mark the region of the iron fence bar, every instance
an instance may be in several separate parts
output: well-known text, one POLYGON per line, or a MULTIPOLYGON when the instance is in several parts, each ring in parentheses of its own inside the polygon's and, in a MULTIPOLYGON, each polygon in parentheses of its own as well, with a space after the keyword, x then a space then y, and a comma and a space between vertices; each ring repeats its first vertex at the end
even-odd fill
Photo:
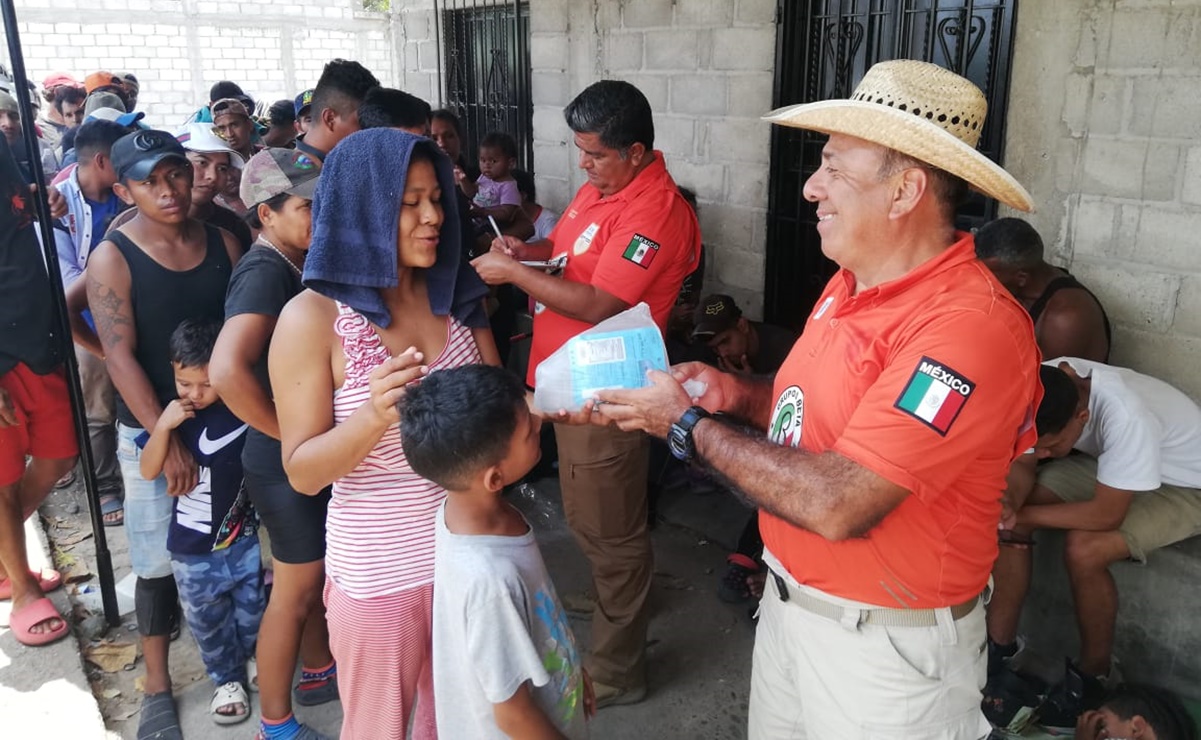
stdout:
POLYGON ((440 4, 439 0, 433 0, 434 14, 434 36, 436 48, 437 90, 437 103, 436 108, 446 107, 446 102, 443 97, 446 86, 444 75, 444 59, 445 49, 442 43, 443 36, 440 4))
POLYGON ((50 210, 46 192, 46 180, 37 139, 26 70, 21 49, 18 24, 13 0, 0 0, 0 8, 6 33, 16 97, 23 117, 22 133, 31 171, 38 186, 34 200, 48 277, 57 316, 58 341, 62 352, 85 483, 96 553, 96 565, 105 618, 111 626, 116 626, 120 621, 113 568, 104 525, 89 438, 85 407, 69 322, 65 293, 52 231, 50 210))

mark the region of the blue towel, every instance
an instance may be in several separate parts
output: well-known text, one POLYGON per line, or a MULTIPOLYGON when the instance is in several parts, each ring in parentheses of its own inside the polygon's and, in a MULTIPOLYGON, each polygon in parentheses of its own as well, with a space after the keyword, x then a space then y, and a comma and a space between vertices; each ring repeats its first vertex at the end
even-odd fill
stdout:
POLYGON ((379 291, 398 285, 397 240, 402 199, 412 150, 420 145, 432 153, 442 194, 443 220, 435 265, 425 271, 431 311, 438 316, 452 315, 469 328, 489 326, 483 303, 487 288, 471 266, 461 258, 461 230, 451 161, 428 139, 396 130, 380 128, 356 132, 337 144, 324 163, 313 203, 312 241, 305 263, 303 282, 309 289, 350 306, 380 327, 387 328, 392 319, 379 291))

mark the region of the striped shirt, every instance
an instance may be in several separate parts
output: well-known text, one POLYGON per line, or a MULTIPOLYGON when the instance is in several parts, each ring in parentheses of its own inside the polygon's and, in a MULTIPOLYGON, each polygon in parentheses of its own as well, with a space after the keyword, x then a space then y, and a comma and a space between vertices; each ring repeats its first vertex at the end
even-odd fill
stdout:
MULTIPOLYGON (((391 425, 373 449, 352 472, 334 482, 327 520, 326 572, 342 591, 353 598, 362 599, 388 595, 432 582, 434 570, 435 516, 447 493, 442 488, 414 473, 408 465, 400 442, 399 425, 391 425)), ((343 423, 357 408, 370 401, 369 374, 391 355, 365 317, 339 302, 335 330, 341 341, 346 360, 344 384, 334 394, 334 423, 343 423)), ((482 361, 471 330, 449 316, 447 343, 437 359, 428 364, 431 371, 478 363, 482 361)))

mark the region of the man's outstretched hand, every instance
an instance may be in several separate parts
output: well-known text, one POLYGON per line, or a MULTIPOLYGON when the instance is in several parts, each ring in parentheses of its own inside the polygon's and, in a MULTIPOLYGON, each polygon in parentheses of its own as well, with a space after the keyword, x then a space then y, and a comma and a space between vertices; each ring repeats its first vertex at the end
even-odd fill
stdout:
POLYGON ((652 369, 646 374, 652 385, 636 390, 619 389, 598 391, 595 396, 602 403, 598 407, 598 413, 603 419, 613 422, 624 431, 642 430, 657 438, 665 438, 671 427, 693 403, 680 381, 671 375, 652 369))

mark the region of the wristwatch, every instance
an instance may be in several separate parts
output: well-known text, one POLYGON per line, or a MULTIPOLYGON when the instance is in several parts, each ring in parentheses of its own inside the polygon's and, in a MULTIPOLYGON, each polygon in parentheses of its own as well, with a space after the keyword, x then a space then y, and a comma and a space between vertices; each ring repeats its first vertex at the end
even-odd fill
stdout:
POLYGON ((667 444, 673 456, 682 461, 688 462, 694 459, 696 455, 696 450, 693 438, 693 429, 701 419, 710 418, 711 414, 700 406, 693 406, 686 410, 679 420, 671 425, 667 438, 667 444))

